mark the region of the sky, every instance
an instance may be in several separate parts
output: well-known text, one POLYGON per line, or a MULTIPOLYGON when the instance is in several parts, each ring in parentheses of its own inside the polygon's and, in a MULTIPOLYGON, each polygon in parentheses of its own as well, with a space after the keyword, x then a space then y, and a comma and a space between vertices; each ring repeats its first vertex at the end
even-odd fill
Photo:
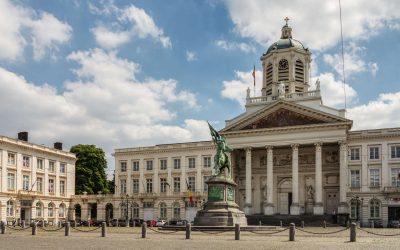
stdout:
POLYGON ((105 150, 109 166, 108 174, 112 173, 115 164, 111 154, 115 148, 147 146, 164 143, 184 142, 210 139, 206 121, 210 121, 217 129, 223 129, 225 121, 243 113, 247 87, 253 88, 252 69, 256 67, 256 95, 260 95, 261 77, 260 57, 272 43, 278 41, 285 16, 289 17, 293 37, 303 43, 312 53, 312 89, 317 78, 320 79, 323 104, 337 108, 347 108, 347 117, 353 120, 353 130, 398 127, 400 119, 400 75, 398 59, 400 51, 400 1, 380 0, 342 0, 342 10, 345 69, 345 85, 343 83, 339 10, 339 2, 335 0, 320 1, 212 0, 156 0, 120 1, 22 0, 16 1, 0 0, 0 134, 14 138, 19 131, 28 131, 31 142, 50 146, 57 141, 63 142, 65 150, 76 144, 94 144, 105 150))

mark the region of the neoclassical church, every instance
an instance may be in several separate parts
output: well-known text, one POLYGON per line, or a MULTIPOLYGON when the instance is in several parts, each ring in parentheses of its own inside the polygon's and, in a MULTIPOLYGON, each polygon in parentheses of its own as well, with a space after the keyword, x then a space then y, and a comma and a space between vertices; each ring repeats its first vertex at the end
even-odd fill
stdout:
MULTIPOLYGON (((390 220, 398 220, 400 215, 400 128, 394 128, 352 131, 352 121, 346 117, 345 110, 324 106, 322 96, 320 86, 323 82, 316 81, 315 88, 310 89, 310 71, 311 53, 303 44, 292 37, 292 30, 286 21, 279 40, 271 45, 260 58, 263 70, 263 79, 261 96, 251 97, 248 89, 246 99, 245 112, 227 121, 220 133, 224 135, 229 145, 234 149, 231 155, 234 179, 238 185, 236 192, 236 202, 247 215, 286 215, 294 216, 306 214, 311 215, 336 215, 340 218, 350 218, 361 221, 362 225, 373 223, 386 226, 390 220)), ((117 188, 114 197, 75 197, 73 201, 89 211, 90 199, 101 211, 97 219, 115 218, 168 219, 186 219, 191 221, 207 198, 207 186, 204 181, 212 174, 214 150, 214 146, 211 141, 156 145, 148 147, 116 149, 114 153, 116 170, 115 175, 117 188)))

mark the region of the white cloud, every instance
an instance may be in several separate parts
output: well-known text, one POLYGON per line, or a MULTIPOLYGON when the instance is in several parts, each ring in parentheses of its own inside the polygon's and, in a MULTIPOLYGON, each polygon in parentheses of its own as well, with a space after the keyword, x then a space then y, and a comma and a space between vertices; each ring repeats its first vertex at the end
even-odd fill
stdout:
POLYGON ((378 98, 369 102, 365 104, 348 109, 348 118, 353 120, 353 130, 366 129, 387 128, 394 127, 398 127, 400 123, 400 113, 398 112, 400 108, 400 91, 395 93, 390 93, 380 94, 378 98))
MULTIPOLYGON (((365 47, 360 47, 351 41, 346 48, 346 52, 344 54, 345 68, 346 78, 356 73, 364 72, 369 70, 374 77, 378 69, 377 63, 371 62, 367 63, 361 58, 365 52, 365 47)), ((323 58, 324 62, 331 66, 341 77, 343 74, 343 65, 342 56, 339 54, 330 55, 332 54, 324 54, 323 58)))
MULTIPOLYGON (((248 72, 239 71, 235 71, 236 80, 223 81, 223 89, 221 93, 222 97, 236 101, 237 101, 243 108, 246 100, 246 92, 249 87, 251 90, 251 96, 253 96, 254 84, 252 73, 252 70, 248 72)), ((262 71, 256 71, 256 87, 255 85, 256 92, 256 96, 260 96, 261 92, 262 80, 262 71)))
POLYGON ((244 43, 230 42, 223 40, 217 40, 215 43, 216 46, 222 49, 227 50, 239 50, 247 53, 251 52, 255 52, 255 47, 251 45, 244 43))
MULTIPOLYGON (((275 1, 255 0, 251 1, 231 0, 225 0, 228 11, 238 33, 244 37, 249 37, 264 45, 269 45, 279 39, 280 35, 280 30, 276 28, 284 25, 283 19, 286 15, 291 19, 290 24, 293 29, 293 37, 303 42, 313 50, 322 50, 330 48, 338 43, 340 39, 339 7, 337 1, 327 1, 311 0, 306 2, 293 0, 283 2, 279 1, 275 1)), ((378 33, 383 27, 396 28, 399 26, 400 11, 400 2, 388 0, 376 1, 353 0, 351 1, 342 1, 343 32, 346 40, 358 40, 365 39, 378 33)))
POLYGON ((186 51, 186 60, 189 62, 198 60, 197 59, 195 52, 191 51, 186 51))
POLYGON ((52 142, 60 140, 64 142, 67 147, 78 143, 95 144, 105 149, 108 155, 117 147, 130 147, 160 143, 167 143, 209 139, 207 126, 204 121, 186 119, 182 124, 174 125, 169 125, 178 115, 169 105, 176 104, 194 109, 198 107, 195 95, 191 92, 178 90, 178 83, 172 79, 163 80, 150 78, 144 81, 138 81, 135 76, 140 67, 136 63, 117 57, 115 53, 95 49, 88 51, 81 51, 75 52, 68 56, 69 60, 76 62, 78 66, 74 71, 76 78, 65 83, 65 88, 59 91, 48 85, 39 85, 29 82, 23 77, 0 67, 0 120, 7 121, 1 128, 3 134, 13 136, 19 131, 25 130, 29 132, 33 142, 51 145, 52 142))
POLYGON ((313 88, 315 87, 315 83, 318 78, 320 81, 320 85, 322 98, 324 105, 337 107, 338 108, 344 108, 345 100, 345 93, 346 91, 346 99, 347 105, 356 101, 357 97, 357 93, 352 87, 345 83, 345 91, 344 90, 343 82, 335 80, 333 73, 323 73, 319 75, 310 79, 313 84, 313 88))
POLYGON ((2 37, 0 40, 0 59, 13 61, 21 59, 25 48, 28 44, 33 47, 33 56, 36 61, 41 60, 49 50, 53 58, 59 46, 66 43, 70 40, 72 33, 72 28, 65 22, 59 20, 51 14, 46 12, 37 12, 32 9, 27 8, 7 0, 0 1, 0 31, 2 37))
POLYGON ((97 43, 104 48, 111 49, 116 48, 134 38, 144 39, 150 37, 157 40, 166 48, 171 48, 172 44, 170 38, 164 35, 164 31, 156 25, 152 17, 146 13, 146 11, 133 5, 128 6, 124 8, 119 8, 114 5, 113 1, 106 1, 101 3, 102 7, 98 7, 90 3, 89 8, 92 14, 103 15, 115 15, 116 21, 113 27, 106 27, 103 25, 98 25, 91 30, 95 37, 97 43))

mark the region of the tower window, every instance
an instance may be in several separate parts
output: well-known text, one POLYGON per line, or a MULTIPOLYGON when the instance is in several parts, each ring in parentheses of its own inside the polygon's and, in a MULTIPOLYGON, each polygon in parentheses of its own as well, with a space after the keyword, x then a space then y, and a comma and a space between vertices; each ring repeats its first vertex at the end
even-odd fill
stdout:
POLYGON ((273 65, 270 63, 269 63, 266 68, 266 85, 268 86, 272 84, 273 76, 273 65))
POLYGON ((300 83, 304 83, 304 65, 302 61, 300 60, 296 60, 295 67, 295 81, 300 83))
POLYGON ((284 81, 288 81, 289 79, 289 64, 287 60, 285 59, 283 59, 279 61, 278 68, 278 80, 279 82, 284 81))

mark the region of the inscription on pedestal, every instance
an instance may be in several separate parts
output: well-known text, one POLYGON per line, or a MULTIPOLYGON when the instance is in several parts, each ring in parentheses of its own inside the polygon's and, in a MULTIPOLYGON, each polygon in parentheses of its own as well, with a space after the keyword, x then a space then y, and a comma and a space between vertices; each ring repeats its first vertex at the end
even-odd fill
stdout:
POLYGON ((230 201, 234 201, 235 199, 235 191, 232 187, 228 187, 227 190, 227 200, 230 201))
POLYGON ((208 201, 223 201, 224 199, 224 190, 222 186, 210 186, 208 192, 208 201))

